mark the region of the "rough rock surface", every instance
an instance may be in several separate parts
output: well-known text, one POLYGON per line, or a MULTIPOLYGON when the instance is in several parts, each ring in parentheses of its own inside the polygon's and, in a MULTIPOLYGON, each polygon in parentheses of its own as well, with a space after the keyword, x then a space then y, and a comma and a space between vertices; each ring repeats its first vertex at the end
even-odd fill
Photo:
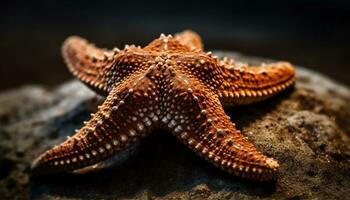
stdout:
MULTIPOLYGON (((38 86, 27 86, 0 94, 0 199, 168 199, 278 199, 282 198, 297 199, 344 199, 350 195, 350 90, 314 72, 298 67, 297 71, 298 77, 295 89, 263 102, 252 105, 230 108, 226 110, 232 119, 255 146, 269 156, 276 158, 281 166, 277 181, 265 183, 248 182, 225 173, 197 156, 169 134, 159 131, 121 155, 106 164, 111 166, 85 174, 69 174, 40 178, 30 177, 30 163, 38 155, 54 145, 62 141, 76 129, 82 126, 82 122, 89 118, 89 113, 94 111, 101 99, 83 85, 77 81, 68 82, 54 89, 49 89, 38 86)), ((269 62, 269 60, 242 56, 238 54, 217 52, 220 56, 225 54, 239 61, 254 63, 269 62)))

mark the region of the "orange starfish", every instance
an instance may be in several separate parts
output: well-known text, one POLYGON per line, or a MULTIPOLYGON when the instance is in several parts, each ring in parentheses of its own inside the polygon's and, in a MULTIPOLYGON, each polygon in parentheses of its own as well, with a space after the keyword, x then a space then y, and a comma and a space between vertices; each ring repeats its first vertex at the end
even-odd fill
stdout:
POLYGON ((210 52, 204 53, 200 37, 195 33, 188 30, 174 36, 162 35, 144 48, 133 46, 126 46, 124 50, 115 49, 110 51, 97 48, 80 37, 70 37, 64 42, 62 50, 66 62, 71 72, 79 79, 100 94, 107 96, 106 100, 92 117, 74 136, 70 137, 63 143, 49 150, 34 161, 33 170, 37 173, 44 174, 79 169, 102 161, 127 148, 149 134, 155 128, 165 128, 178 138, 191 149, 204 158, 225 171, 235 175, 253 180, 270 180, 274 178, 279 166, 277 161, 262 154, 237 130, 224 111, 223 106, 240 105, 260 101, 272 96, 293 85, 295 78, 295 69, 288 63, 282 62, 256 67, 238 64, 226 58, 220 60, 210 52))

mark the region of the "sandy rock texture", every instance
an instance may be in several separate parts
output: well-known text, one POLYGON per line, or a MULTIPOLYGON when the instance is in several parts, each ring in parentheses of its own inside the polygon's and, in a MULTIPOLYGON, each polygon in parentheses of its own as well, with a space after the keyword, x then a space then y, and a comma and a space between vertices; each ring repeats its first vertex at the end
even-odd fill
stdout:
MULTIPOLYGON (((298 78, 295 88, 266 101, 251 105, 225 109, 227 113, 254 145, 264 153, 278 160, 281 166, 277 181, 260 183, 246 181, 225 173, 194 154, 167 132, 157 131, 144 141, 105 163, 103 168, 83 174, 66 174, 39 178, 30 176, 30 162, 41 153, 64 140, 66 136, 73 134, 75 129, 83 126, 83 121, 89 119, 89 113, 95 111, 96 107, 103 99, 97 96, 82 84, 75 80, 61 85, 56 88, 47 88, 40 86, 27 86, 0 94, 0 199, 213 199, 335 199, 345 199, 350 196, 350 90, 318 73, 299 67, 297 71, 298 78)), ((234 58, 238 61, 258 64, 272 60, 244 56, 228 52, 215 52, 221 56, 225 55, 234 58)))

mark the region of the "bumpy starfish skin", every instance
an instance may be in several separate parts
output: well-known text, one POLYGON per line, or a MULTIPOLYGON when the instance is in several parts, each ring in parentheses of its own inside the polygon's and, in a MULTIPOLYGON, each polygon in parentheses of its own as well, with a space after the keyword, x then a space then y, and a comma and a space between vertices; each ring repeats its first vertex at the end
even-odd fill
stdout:
POLYGON ((104 50, 97 48, 80 37, 71 37, 66 40, 62 49, 65 60, 71 72, 83 82, 100 94, 107 95, 106 100, 88 122, 74 135, 61 144, 48 151, 33 162, 33 170, 37 173, 42 174, 79 169, 104 160, 121 151, 144 137, 154 129, 162 127, 167 129, 195 152, 218 167, 234 175, 254 180, 269 180, 274 178, 279 166, 277 161, 262 154, 238 131, 223 110, 223 105, 238 105, 256 102, 272 96, 293 85, 295 78, 295 70, 289 63, 283 62, 254 67, 235 63, 227 58, 220 60, 208 53, 204 52, 200 37, 191 31, 185 31, 173 37, 162 35, 145 47, 126 46, 124 50, 115 49, 111 51, 104 50))

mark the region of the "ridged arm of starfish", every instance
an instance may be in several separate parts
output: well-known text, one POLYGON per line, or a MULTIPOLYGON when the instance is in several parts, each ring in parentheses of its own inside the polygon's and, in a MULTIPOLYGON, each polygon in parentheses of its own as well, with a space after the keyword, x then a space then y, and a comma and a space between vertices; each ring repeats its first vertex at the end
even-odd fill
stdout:
POLYGON ((182 32, 181 33, 175 34, 175 39, 177 40, 183 45, 190 47, 190 49, 195 50, 203 50, 203 44, 200 36, 196 33, 192 31, 188 30, 182 32))
POLYGON ((225 105, 237 105, 253 103, 266 99, 282 91, 293 85, 295 81, 295 70, 291 64, 287 62, 280 62, 259 66, 252 66, 237 64, 225 58, 220 65, 223 71, 221 73, 222 76, 220 80, 221 84, 218 90, 218 94, 221 102, 225 105))
POLYGON ((64 43, 62 47, 62 53, 69 70, 80 80, 96 92, 104 96, 107 96, 114 86, 119 83, 127 77, 134 73, 136 73, 142 69, 147 63, 145 61, 147 58, 141 53, 136 53, 141 49, 138 47, 126 45, 125 49, 121 50, 117 48, 110 50, 101 49, 90 43, 86 40, 77 36, 70 36, 64 43))
POLYGON ((168 125, 165 126, 184 143, 198 154, 218 167, 230 173, 246 178, 254 180, 269 180, 273 178, 279 166, 277 162, 271 158, 267 157, 260 152, 238 131, 225 113, 217 95, 203 85, 199 81, 184 78, 178 76, 173 78, 171 86, 166 92, 166 96, 170 96, 172 100, 166 105, 167 111, 167 115, 161 120, 168 125))
POLYGON ((157 100, 155 90, 155 85, 146 78, 141 79, 137 76, 133 76, 136 78, 132 78, 113 89, 108 96, 105 101, 99 108, 98 112, 94 114, 90 120, 86 122, 84 126, 73 136, 68 138, 66 141, 43 154, 34 161, 32 167, 35 174, 45 174, 54 173, 62 171, 70 171, 92 165, 101 161, 125 149, 132 144, 138 141, 145 136, 152 130, 152 125, 159 119, 152 113, 157 100))

